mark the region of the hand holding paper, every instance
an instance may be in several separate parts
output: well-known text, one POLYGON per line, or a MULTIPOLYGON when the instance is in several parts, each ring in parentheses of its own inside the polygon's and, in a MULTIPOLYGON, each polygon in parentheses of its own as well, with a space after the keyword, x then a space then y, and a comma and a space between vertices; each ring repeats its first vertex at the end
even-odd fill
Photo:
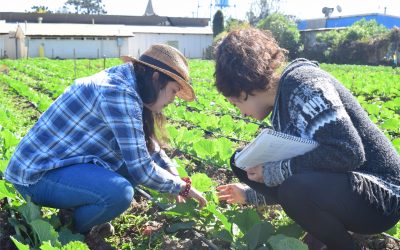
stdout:
POLYGON ((264 129, 260 134, 241 151, 235 155, 235 162, 236 166, 244 170, 268 162, 276 162, 288 159, 309 152, 318 146, 318 143, 312 140, 302 138, 282 133, 269 129, 264 129))

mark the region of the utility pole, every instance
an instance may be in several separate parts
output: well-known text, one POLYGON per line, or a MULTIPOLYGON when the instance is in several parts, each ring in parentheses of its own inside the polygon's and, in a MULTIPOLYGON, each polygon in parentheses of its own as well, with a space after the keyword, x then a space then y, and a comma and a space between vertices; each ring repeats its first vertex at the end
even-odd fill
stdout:
POLYGON ((199 9, 200 7, 199 0, 198 0, 197 11, 197 17, 198 19, 199 9))

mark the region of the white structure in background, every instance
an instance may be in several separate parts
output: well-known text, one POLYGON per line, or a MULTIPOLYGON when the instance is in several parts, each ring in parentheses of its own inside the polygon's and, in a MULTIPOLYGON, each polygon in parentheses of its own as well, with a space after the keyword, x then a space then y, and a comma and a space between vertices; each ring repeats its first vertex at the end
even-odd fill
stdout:
POLYGON ((129 41, 132 41, 130 55, 137 57, 153 44, 160 43, 171 45, 181 51, 187 58, 204 58, 207 48, 212 45, 213 37, 213 33, 211 27, 208 26, 204 27, 187 27, 165 26, 125 26, 134 34, 134 38, 129 41))
POLYGON ((8 39, 10 31, 7 28, 5 24, 1 23, 0 24, 0 58, 3 58, 4 56, 4 51, 6 51, 6 56, 7 54, 7 50, 5 46, 6 40, 8 39))
POLYGON ((41 23, 27 23, 14 26, 15 33, 4 28, 0 30, 4 34, 0 34, 0 47, 1 52, 2 39, 8 41, 9 47, 2 50, 7 50, 8 56, 13 58, 41 57, 67 59, 78 58, 115 58, 124 55, 131 55, 137 57, 153 44, 159 43, 168 44, 178 49, 188 58, 204 58, 207 48, 212 44, 213 38, 211 27, 188 27, 166 26, 143 26, 121 25, 77 24, 41 23))
POLYGON ((188 58, 204 58, 208 47, 212 46, 213 38, 212 28, 207 26, 209 18, 162 17, 155 14, 151 0, 149 0, 144 16, 96 15, 65 14, 55 13, 26 13, 0 12, 0 19, 4 19, 7 25, 15 25, 12 31, 0 28, 0 39, 8 36, 11 42, 10 48, 6 49, 10 58, 46 57, 51 58, 100 58, 105 57, 110 58, 128 54, 137 57, 153 44, 159 43, 168 44, 178 49, 188 58))
MULTIPOLYGON (((183 26, 171 26, 170 19, 167 19, 162 25, 156 26, 136 26, 128 25, 129 28, 135 35, 132 46, 136 51, 130 51, 130 55, 137 57, 153 44, 161 43, 170 45, 181 51, 187 58, 204 58, 208 47, 212 45, 213 37, 212 27, 208 26, 193 27, 183 26)), ((148 3, 145 12, 143 16, 158 16, 154 11, 153 5, 151 0, 148 0, 148 3)))
POLYGON ((0 58, 16 58, 15 41, 16 41, 15 34, 16 29, 16 25, 8 24, 4 22, 0 21, 0 58))
POLYGON ((19 57, 25 58, 30 57, 65 58, 86 58, 117 57, 129 53, 130 49, 129 46, 134 35, 123 25, 72 24, 27 23, 18 25, 17 31, 17 35, 20 39, 21 48, 23 48, 19 57))

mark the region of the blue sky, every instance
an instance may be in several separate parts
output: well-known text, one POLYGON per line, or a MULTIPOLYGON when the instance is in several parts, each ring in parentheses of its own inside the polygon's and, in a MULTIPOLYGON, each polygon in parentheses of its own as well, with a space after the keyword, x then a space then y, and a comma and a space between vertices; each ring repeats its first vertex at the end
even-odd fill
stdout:
MULTIPOLYGON (((281 0, 280 11, 288 14, 295 15, 302 19, 324 17, 321 11, 323 7, 335 7, 339 4, 343 10, 340 14, 336 9, 331 16, 360 14, 367 13, 384 13, 386 6, 386 13, 390 15, 400 15, 400 0, 302 0, 281 0)), ((209 17, 215 13, 216 9, 214 5, 215 0, 152 0, 155 12, 159 15, 186 17, 209 17)), ((132 15, 143 15, 147 4, 148 0, 102 0, 109 14, 132 15)), ((30 9, 33 5, 43 5, 48 6, 50 10, 56 10, 62 7, 66 0, 0 0, 1 11, 18 11, 23 12, 30 9)), ((230 7, 224 10, 225 15, 241 19, 245 19, 245 13, 249 10, 250 6, 251 0, 229 0, 230 7)))

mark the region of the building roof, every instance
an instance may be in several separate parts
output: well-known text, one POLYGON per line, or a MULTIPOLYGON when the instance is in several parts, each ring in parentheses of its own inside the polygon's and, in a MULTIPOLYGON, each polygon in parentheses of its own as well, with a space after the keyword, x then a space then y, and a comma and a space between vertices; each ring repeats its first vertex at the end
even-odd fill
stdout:
POLYGON ((213 33, 212 28, 208 26, 206 27, 184 27, 164 26, 127 26, 125 27, 134 33, 134 34, 139 33, 145 33, 172 34, 195 34, 212 35, 213 33))
MULTIPOLYGON (((32 23, 27 23, 23 24, 19 24, 19 31, 28 36, 83 36, 112 37, 132 37, 135 33, 172 34, 195 34, 212 35, 213 33, 211 27, 184 27, 162 26, 148 26, 116 25, 83 24, 64 24, 32 23)), ((17 29, 16 25, 6 24, 9 28, 3 33, 9 33, 10 30, 14 31, 17 29)), ((2 27, 0 23, 0 32, 2 27)))
POLYGON ((171 26, 186 26, 197 27, 208 26, 209 18, 194 18, 172 17, 165 17, 156 15, 146 16, 133 16, 115 15, 79 14, 48 13, 34 13, 12 12, 0 12, 0 20, 5 20, 9 23, 22 23, 26 22, 31 23, 37 23, 39 18, 42 18, 42 23, 62 23, 101 24, 147 25, 153 26, 160 25, 164 25, 168 22, 171 26))
POLYGON ((377 13, 366 13, 362 14, 349 15, 337 16, 331 16, 328 18, 323 17, 319 18, 316 18, 304 19, 300 21, 314 20, 318 20, 335 19, 341 19, 354 17, 358 17, 362 18, 368 16, 383 16, 387 17, 400 18, 400 16, 389 15, 385 14, 377 13))
POLYGON ((111 25, 77 24, 44 24, 46 23, 38 24, 27 23, 25 24, 20 24, 19 27, 23 33, 27 36, 89 36, 112 37, 132 37, 134 36, 131 30, 126 28, 128 26, 120 25, 111 25))
POLYGON ((171 24, 173 26, 182 26, 199 27, 203 27, 208 26, 209 18, 197 18, 179 17, 167 17, 167 19, 171 24))
POLYGON ((400 17, 396 16, 382 14, 376 13, 368 13, 370 14, 350 15, 333 17, 308 19, 300 20, 297 24, 299 30, 305 30, 325 28, 333 28, 347 27, 362 19, 368 20, 376 20, 377 23, 383 25, 387 28, 390 29, 396 26, 400 26, 400 17))
POLYGON ((298 31, 302 33, 303 32, 307 33, 305 32, 321 32, 335 30, 342 30, 347 28, 345 27, 338 27, 336 28, 325 28, 309 29, 300 30, 298 31))
POLYGON ((5 23, 0 21, 0 34, 9 34, 11 32, 15 32, 17 27, 17 25, 15 24, 11 24, 5 23))

